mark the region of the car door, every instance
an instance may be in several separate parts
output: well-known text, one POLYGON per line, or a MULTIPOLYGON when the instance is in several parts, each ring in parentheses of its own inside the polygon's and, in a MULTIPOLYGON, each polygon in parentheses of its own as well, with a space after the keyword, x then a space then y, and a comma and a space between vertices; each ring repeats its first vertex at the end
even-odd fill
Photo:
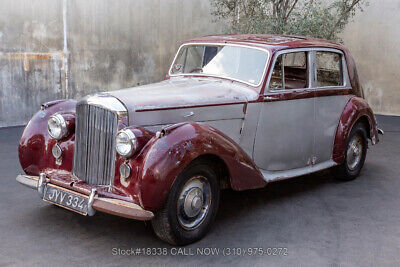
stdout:
POLYGON ((313 50, 313 55, 315 70, 314 74, 315 86, 315 146, 313 156, 316 164, 331 160, 335 135, 340 118, 345 106, 351 97, 351 85, 349 79, 345 57, 341 51, 336 49, 322 48, 313 50))
POLYGON ((304 167, 311 164, 312 160, 314 141, 315 106, 314 97, 314 90, 311 86, 314 72, 310 71, 312 62, 312 53, 311 49, 293 49, 291 50, 284 50, 276 53, 274 57, 274 66, 269 75, 267 86, 265 90, 264 99, 262 105, 255 139, 253 157, 255 162, 261 169, 269 171, 278 171, 289 170, 304 167))

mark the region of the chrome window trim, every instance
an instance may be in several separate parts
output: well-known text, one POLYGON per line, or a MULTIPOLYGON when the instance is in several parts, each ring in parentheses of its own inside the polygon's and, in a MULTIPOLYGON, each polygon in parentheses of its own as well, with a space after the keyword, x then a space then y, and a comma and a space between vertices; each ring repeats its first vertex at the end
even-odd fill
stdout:
POLYGON ((263 82, 264 81, 270 59, 270 52, 268 49, 264 49, 264 48, 247 45, 240 44, 222 43, 217 43, 219 42, 213 43, 208 43, 197 42, 193 43, 185 43, 180 46, 170 66, 168 74, 170 77, 185 76, 196 76, 209 77, 222 78, 226 79, 243 83, 253 87, 259 87, 263 82), (193 74, 172 74, 171 72, 175 61, 182 48, 185 46, 191 46, 194 45, 202 45, 207 46, 205 45, 222 46, 226 46, 243 47, 263 51, 267 53, 267 56, 265 64, 263 73, 259 83, 257 84, 250 83, 242 80, 229 77, 226 76, 214 75, 197 73, 193 74))
POLYGON ((269 72, 268 75, 266 86, 264 91, 264 95, 268 93, 281 93, 301 91, 316 90, 323 90, 334 89, 339 90, 348 89, 352 89, 348 72, 347 63, 344 54, 341 50, 332 48, 316 47, 310 48, 301 48, 287 49, 281 50, 276 52, 273 58, 273 63, 269 72), (272 71, 275 65, 277 59, 280 55, 290 53, 295 53, 297 52, 308 52, 307 60, 308 65, 310 69, 308 74, 309 76, 309 83, 308 87, 304 88, 288 89, 269 89, 270 82, 272 75, 272 71), (337 53, 341 55, 341 59, 343 76, 343 86, 331 86, 317 87, 316 84, 317 73, 316 62, 316 52, 330 52, 337 53))
POLYGON ((347 63, 344 54, 341 50, 337 49, 329 48, 315 48, 314 51, 314 59, 315 65, 313 66, 313 70, 315 73, 315 77, 314 81, 316 85, 317 81, 316 54, 316 52, 328 52, 340 54, 341 58, 341 69, 342 73, 343 85, 339 86, 325 86, 321 87, 315 86, 315 89, 319 90, 320 89, 330 89, 335 88, 340 89, 344 89, 348 87, 351 87, 348 72, 347 63))

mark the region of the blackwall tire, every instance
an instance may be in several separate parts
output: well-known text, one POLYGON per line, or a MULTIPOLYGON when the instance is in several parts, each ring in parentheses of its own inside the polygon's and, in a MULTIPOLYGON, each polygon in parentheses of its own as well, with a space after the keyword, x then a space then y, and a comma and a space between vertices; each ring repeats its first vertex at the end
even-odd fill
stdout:
POLYGON ((172 187, 168 197, 162 209, 157 212, 151 222, 155 234, 162 240, 174 245, 183 246, 195 242, 199 240, 206 235, 215 220, 219 204, 219 198, 220 192, 218 178, 215 172, 209 163, 205 161, 194 161, 178 176, 172 187))
POLYGON ((358 123, 354 125, 349 135, 346 145, 345 158, 344 162, 340 165, 334 168, 334 174, 336 179, 342 181, 348 181, 353 180, 358 177, 364 164, 366 158, 368 142, 367 137, 366 127, 362 123, 358 123))

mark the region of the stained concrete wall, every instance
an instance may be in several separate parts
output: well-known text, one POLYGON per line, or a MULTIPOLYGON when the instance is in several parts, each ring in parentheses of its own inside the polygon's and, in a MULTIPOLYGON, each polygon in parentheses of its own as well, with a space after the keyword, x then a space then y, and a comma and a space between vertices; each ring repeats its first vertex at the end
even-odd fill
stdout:
POLYGON ((43 102, 61 98, 77 98, 94 92, 114 90, 162 80, 177 49, 182 42, 193 37, 220 32, 221 27, 211 22, 209 2, 204 0, 92 0, 85 1, 74 0, 0 0, 1 7, 0 14, 0 127, 25 124, 43 102))
POLYGON ((400 1, 395 0, 370 1, 369 6, 365 8, 363 13, 357 14, 353 22, 349 23, 342 35, 343 40, 345 44, 349 48, 353 55, 357 64, 360 78, 367 100, 375 112, 380 114, 395 115, 400 115, 400 1))
MULTIPOLYGON (((180 43, 193 37, 221 32, 223 27, 212 22, 209 1, 205 0, 21 0, 0 0, 0 90, 0 127, 25 124, 43 102, 61 98, 77 98, 94 92, 113 90, 158 81, 164 77, 174 54, 180 43)), ((400 115, 399 73, 400 65, 400 2, 396 0, 370 1, 370 6, 356 16, 343 33, 343 39, 354 55, 367 99, 376 113, 400 115)))
POLYGON ((0 127, 24 124, 33 113, 37 111, 43 101, 64 97, 62 72, 64 55, 62 53, 63 44, 62 1, 43 1, 7 1, 2 1, 0 11, 0 127))

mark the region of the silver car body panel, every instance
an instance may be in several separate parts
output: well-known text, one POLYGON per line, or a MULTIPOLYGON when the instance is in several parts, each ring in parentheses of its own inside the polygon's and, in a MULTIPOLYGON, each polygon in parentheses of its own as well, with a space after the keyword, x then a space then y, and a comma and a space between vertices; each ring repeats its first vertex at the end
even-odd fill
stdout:
MULTIPOLYGON (((345 106, 351 96, 349 95, 338 95, 334 96, 305 98, 290 100, 284 100, 273 102, 264 102, 261 111, 257 131, 254 149, 254 158, 255 162, 260 168, 270 171, 278 171, 293 170, 320 163, 330 160, 332 155, 335 133, 340 117, 345 106)), ((290 89, 270 90, 266 92, 265 99, 269 99, 275 97, 279 97, 279 94, 298 92, 297 93, 309 91, 314 92, 326 90, 341 90, 348 89, 350 84, 346 62, 342 51, 336 49, 322 48, 300 48, 283 50, 275 53, 273 67, 279 55, 287 53, 300 52, 308 52, 307 58, 309 69, 308 75, 309 87, 302 89, 290 89), (318 51, 334 52, 341 55, 341 60, 343 77, 343 86, 333 87, 325 87, 317 88, 316 53, 318 51)), ((268 77, 268 85, 271 78, 272 71, 268 77)))
POLYGON ((263 169, 273 171, 294 169, 323 162, 331 159, 336 131, 343 110, 352 95, 340 95, 333 96, 299 99, 286 101, 268 102, 264 103, 260 115, 260 121, 257 130, 254 149, 254 158, 256 165, 263 169))
POLYGON ((159 125, 172 124, 188 121, 202 122, 219 120, 240 119, 244 119, 244 114, 243 110, 244 104, 231 104, 233 105, 211 106, 184 108, 173 109, 163 110, 153 110, 137 112, 133 115, 134 125, 149 126, 159 125))
POLYGON ((271 171, 294 169, 307 166, 313 151, 314 133, 313 133, 315 124, 314 115, 314 98, 299 99, 286 101, 264 102, 262 105, 254 146, 254 160, 259 168, 271 171))
MULTIPOLYGON (((242 103, 257 99, 258 94, 255 90, 243 85, 231 81, 214 78, 180 77, 171 77, 170 79, 157 83, 109 92, 108 93, 123 102, 128 109, 130 119, 129 124, 135 124, 136 120, 134 117, 136 112, 156 110, 159 112, 158 117, 162 117, 166 109, 177 109, 191 107, 195 106, 199 107, 226 105, 223 107, 228 108, 227 104, 242 103)), ((220 117, 214 117, 216 120, 220 117)))
POLYGON ((248 103, 245 116, 243 123, 242 130, 239 143, 242 149, 252 158, 254 145, 257 129, 261 106, 262 108, 262 103, 261 103, 255 102, 257 103, 248 103))
POLYGON ((314 143, 314 149, 313 156, 315 160, 315 163, 320 163, 328 160, 332 158, 332 154, 335 136, 338 124, 342 113, 346 105, 352 96, 353 95, 339 95, 335 96, 319 97, 314 98, 315 104, 315 126, 313 127, 315 140, 314 143))
MULTIPOLYGON (((243 122, 243 119, 231 119, 227 120, 223 120, 203 121, 195 121, 199 123, 204 123, 213 127, 224 133, 226 135, 232 139, 237 143, 239 143, 241 135, 240 133, 243 122)), ((170 124, 165 124, 161 125, 145 126, 144 128, 150 131, 155 132, 159 131, 163 128, 169 125, 170 124)), ((188 121, 190 120, 185 120, 188 121)))

